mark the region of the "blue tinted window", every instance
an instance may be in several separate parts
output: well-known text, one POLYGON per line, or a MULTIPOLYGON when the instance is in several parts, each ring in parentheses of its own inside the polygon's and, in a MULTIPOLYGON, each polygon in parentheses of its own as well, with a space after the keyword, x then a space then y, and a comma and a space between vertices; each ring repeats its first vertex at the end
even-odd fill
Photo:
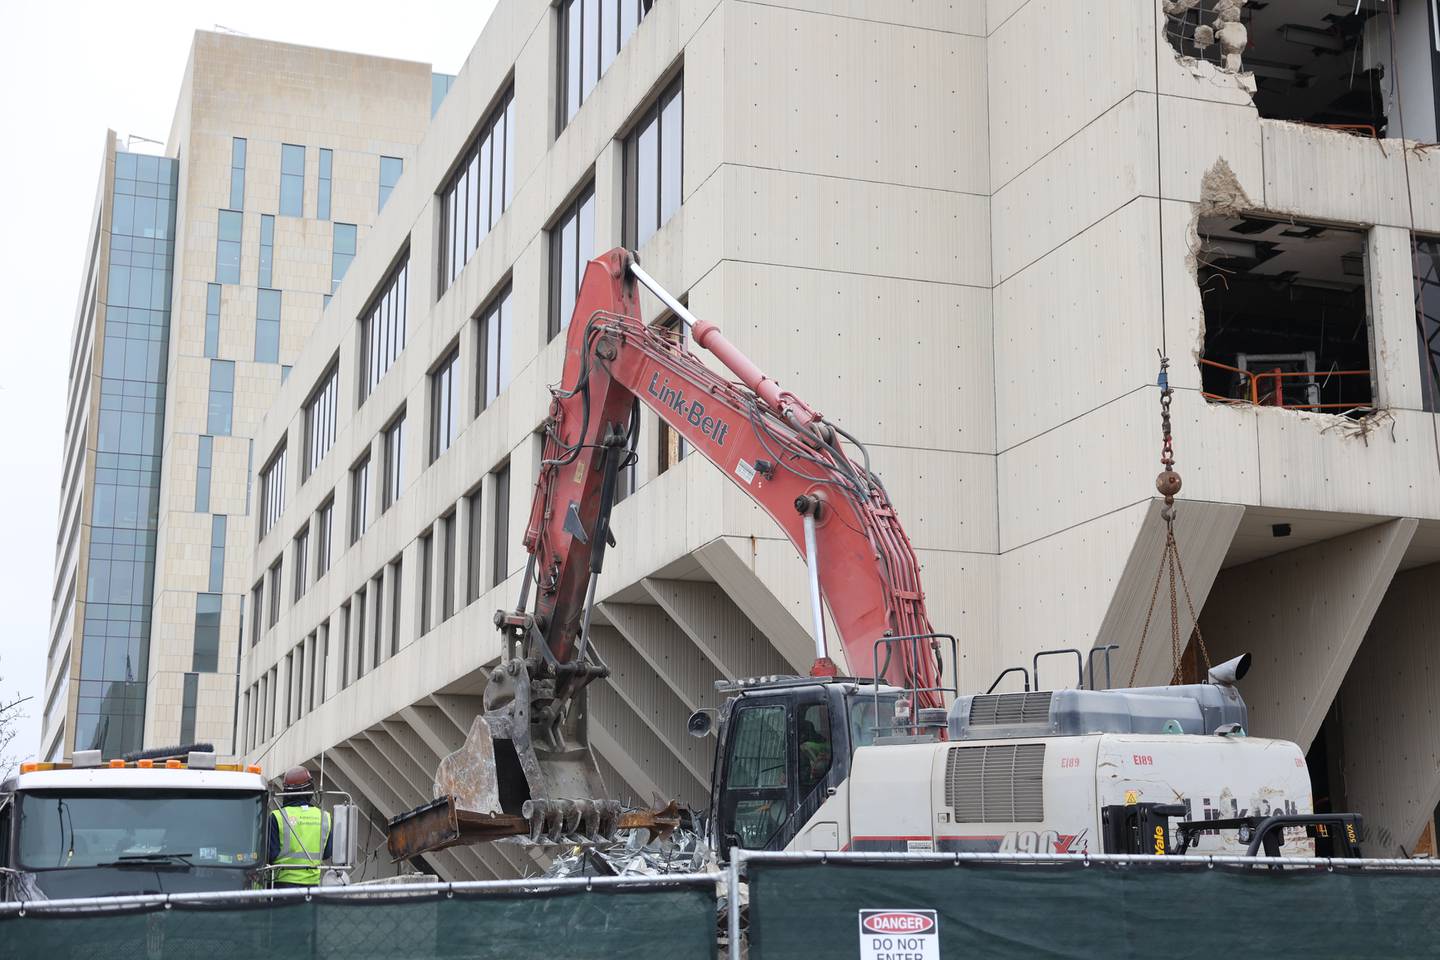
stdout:
POLYGON ((227 529, 227 517, 223 515, 212 516, 212 533, 208 589, 212 592, 217 593, 223 592, 224 558, 227 529))
POLYGON ((303 216, 303 205, 305 150, 303 146, 282 144, 279 214, 289 216, 303 216))
POLYGON ((232 150, 230 192, 229 206, 237 211, 244 208, 244 182, 246 159, 246 140, 242 138, 232 138, 232 150))
POLYGON ((196 482, 195 513, 207 513, 210 508, 210 491, 211 469, 213 454, 213 437, 203 435, 199 437, 196 482))
POLYGON ((403 170, 403 158, 388 157, 382 156, 380 160, 378 208, 382 210, 403 170))
POLYGON ((192 670, 199 672, 215 672, 218 668, 218 655, 222 596, 217 593, 202 593, 197 595, 192 670))
POLYGON ((433 117, 451 88, 455 79, 454 75, 432 74, 431 108, 430 112, 433 117))
POLYGON ((274 215, 261 215, 261 229, 258 284, 262 287, 273 287, 273 278, 274 215))
POLYGON ((276 363, 279 358, 279 349, 281 305, 281 294, 279 290, 260 289, 257 296, 257 312, 255 350, 254 359, 258 362, 276 363))
POLYGON ((207 285, 207 296, 206 319, 204 338, 204 356, 212 358, 218 357, 218 348, 220 325, 221 285, 213 283, 207 285))
POLYGON ((335 223, 333 227, 332 271, 332 293, 338 287, 355 255, 356 247, 357 229, 355 224, 335 223))
POLYGON ((184 675, 183 686, 179 744, 189 744, 195 741, 195 727, 196 709, 198 697, 198 673, 191 672, 184 675))
POLYGON ((234 388, 234 361, 212 360, 207 413, 207 432, 212 435, 231 435, 232 425, 234 388))
POLYGON ((317 206, 317 218, 323 220, 329 220, 331 216, 331 195, 333 156, 331 149, 321 148, 319 152, 319 168, 317 206))
MULTIPOLYGON (((216 282, 235 284, 240 283, 240 265, 243 216, 239 211, 220 210, 218 220, 216 263, 216 282)), ((137 207, 137 227, 140 219, 140 211, 137 207)))

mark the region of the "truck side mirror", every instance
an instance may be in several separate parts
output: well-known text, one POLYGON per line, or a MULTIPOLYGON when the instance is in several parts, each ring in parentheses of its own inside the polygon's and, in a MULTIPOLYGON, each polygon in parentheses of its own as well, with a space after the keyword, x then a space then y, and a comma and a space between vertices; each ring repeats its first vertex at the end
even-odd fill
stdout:
POLYGON ((710 710, 700 709, 692 713, 687 722, 687 731, 692 737, 703 738, 710 734, 713 729, 714 723, 710 710))
POLYGON ((352 804, 336 804, 331 811, 332 825, 332 848, 331 867, 346 869, 355 866, 359 859, 358 852, 360 817, 360 809, 352 804))

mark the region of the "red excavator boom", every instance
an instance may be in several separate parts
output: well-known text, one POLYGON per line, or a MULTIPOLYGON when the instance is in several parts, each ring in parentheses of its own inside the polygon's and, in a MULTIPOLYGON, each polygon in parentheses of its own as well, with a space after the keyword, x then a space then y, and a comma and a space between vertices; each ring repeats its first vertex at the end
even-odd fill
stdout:
MULTIPOLYGON (((638 402, 646 405, 771 516, 807 561, 806 514, 813 515, 817 578, 853 675, 871 675, 877 639, 930 634, 916 555, 879 478, 845 451, 845 440, 862 453, 864 449, 802 400, 783 390, 722 335, 716 324, 694 319, 640 270, 627 250, 617 248, 588 263, 568 333, 562 387, 554 392, 543 457, 524 545, 534 559, 535 616, 553 661, 566 664, 582 654, 590 593, 605 547, 615 483, 606 457, 619 465, 630 453, 638 402), (680 321, 691 320, 690 339, 717 358, 739 382, 720 377, 667 330, 643 323, 638 306, 637 284, 642 281, 677 307, 680 321)), ((940 686, 930 645, 899 645, 890 678, 921 690, 940 686)), ((833 674, 834 666, 820 647, 812 673, 833 674)), ((938 699, 927 693, 916 706, 938 705, 938 699)))
POLYGON ((606 835, 618 826, 670 823, 664 814, 626 814, 608 800, 586 741, 585 712, 576 700, 587 684, 609 673, 588 639, 589 618, 606 548, 619 471, 634 456, 640 404, 645 404, 770 515, 808 563, 816 657, 811 674, 832 677, 837 669, 826 652, 821 596, 828 606, 852 674, 891 681, 913 691, 914 708, 941 706, 939 664, 924 601, 916 556, 879 478, 872 472, 863 445, 767 376, 708 322, 696 319, 637 265, 631 252, 617 248, 588 263, 569 326, 562 383, 553 392, 532 512, 523 540, 529 559, 517 609, 496 613, 496 624, 507 638, 501 664, 490 673, 484 692, 484 712, 475 719, 464 747, 443 760, 436 778, 436 801, 391 822, 390 847, 396 858, 455 843, 528 832, 533 839, 606 835), (709 351, 736 379, 720 376, 666 329, 645 324, 639 312, 638 287, 644 285, 689 327, 691 341, 709 351))

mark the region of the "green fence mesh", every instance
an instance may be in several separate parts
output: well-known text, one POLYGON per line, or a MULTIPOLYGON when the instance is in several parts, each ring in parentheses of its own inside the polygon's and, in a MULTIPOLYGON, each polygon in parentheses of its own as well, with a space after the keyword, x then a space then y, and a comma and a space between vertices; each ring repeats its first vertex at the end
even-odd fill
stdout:
POLYGON ((715 954, 716 902, 713 886, 640 890, 598 889, 594 891, 408 897, 383 900, 364 898, 221 906, 178 905, 121 912, 45 914, 38 911, 0 918, 0 958, 51 960, 227 960, 233 958, 328 960, 479 958, 665 958, 669 960, 711 960, 715 954))
MULTIPOLYGON (((1218 866, 987 864, 793 864, 755 862, 749 863, 749 960, 884 957, 884 952, 862 952, 860 910, 935 910, 938 923, 938 955, 948 960, 975 958, 1198 958, 1220 960, 1341 957, 1356 958, 1434 957, 1440 954, 1440 876, 1433 872, 1239 870, 1218 866)), ((910 956, 896 946, 893 957, 910 956)))

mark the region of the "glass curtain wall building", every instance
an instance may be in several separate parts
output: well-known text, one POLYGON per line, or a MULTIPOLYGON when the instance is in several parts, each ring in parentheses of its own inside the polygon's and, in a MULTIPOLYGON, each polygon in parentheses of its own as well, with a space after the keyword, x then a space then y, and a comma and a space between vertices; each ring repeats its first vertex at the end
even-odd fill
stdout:
POLYGON ((99 416, 89 542, 75 740, 76 749, 99 748, 109 757, 141 746, 147 675, 160 489, 176 208, 177 164, 173 159, 120 152, 114 156, 109 232, 109 259, 103 303, 99 416))

